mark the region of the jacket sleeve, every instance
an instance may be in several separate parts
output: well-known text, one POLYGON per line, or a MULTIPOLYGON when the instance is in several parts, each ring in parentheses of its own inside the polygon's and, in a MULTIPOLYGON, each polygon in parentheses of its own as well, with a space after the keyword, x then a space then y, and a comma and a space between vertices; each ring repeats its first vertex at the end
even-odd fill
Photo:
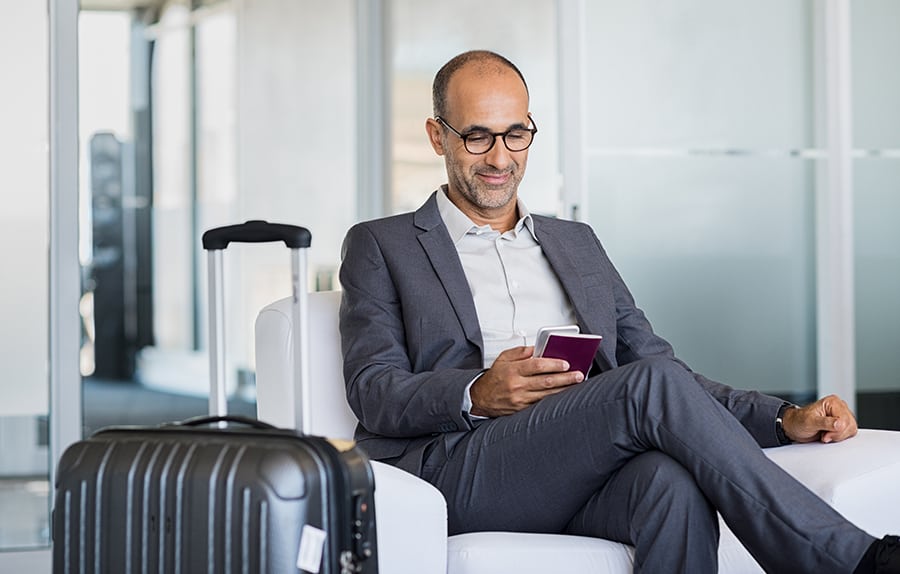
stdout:
POLYGON ((422 292, 435 287, 421 282, 422 273, 417 273, 415 247, 392 243, 389 249, 383 249, 378 237, 397 242, 386 233, 377 234, 365 224, 358 224, 349 231, 344 242, 340 275, 343 292, 340 313, 340 326, 344 359, 344 376, 349 404, 363 427, 371 433, 388 437, 412 437, 462 430, 472 427, 468 417, 461 412, 465 388, 481 370, 478 349, 452 340, 451 332, 442 338, 430 339, 431 323, 441 318, 427 311, 429 297, 422 297, 422 292), (430 347, 424 344, 432 339, 430 347))

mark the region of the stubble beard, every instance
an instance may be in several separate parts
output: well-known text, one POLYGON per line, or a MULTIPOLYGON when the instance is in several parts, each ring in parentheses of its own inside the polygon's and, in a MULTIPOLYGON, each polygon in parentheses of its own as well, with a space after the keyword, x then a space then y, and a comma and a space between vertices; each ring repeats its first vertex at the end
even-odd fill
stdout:
POLYGON ((521 178, 516 169, 508 170, 509 180, 501 186, 493 186, 478 180, 477 173, 498 173, 482 169, 471 169, 467 178, 463 176, 458 166, 454 169, 456 182, 456 187, 466 200, 476 208, 484 210, 496 209, 506 206, 515 196, 521 178))

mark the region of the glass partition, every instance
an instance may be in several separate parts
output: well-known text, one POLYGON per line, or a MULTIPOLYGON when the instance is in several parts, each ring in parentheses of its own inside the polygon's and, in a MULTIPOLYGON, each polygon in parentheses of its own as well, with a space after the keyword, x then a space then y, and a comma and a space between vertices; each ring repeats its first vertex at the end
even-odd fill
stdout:
POLYGON ((757 389, 799 400, 810 398, 816 390, 815 280, 815 171, 814 131, 812 6, 809 2, 781 2, 725 3, 709 0, 675 3, 606 1, 586 3, 584 146, 588 185, 587 216, 657 331, 672 342, 679 356, 700 372, 734 386, 757 389))
POLYGON ((900 225, 900 133, 900 77, 896 72, 896 58, 900 51, 900 37, 897 33, 897 24, 900 20, 900 4, 891 0, 854 0, 851 4, 853 93, 855 225, 855 262, 856 334, 858 405, 860 419, 872 427, 900 429, 900 335, 900 225))
MULTIPOLYGON (((354 2, 266 0, 255 2, 161 2, 154 8, 107 12, 81 10, 82 258, 85 278, 85 339, 82 356, 85 422, 87 432, 112 424, 152 424, 202 414, 208 409, 207 302, 207 259, 199 241, 204 230, 255 218, 307 226, 312 233, 310 288, 333 289, 343 235, 356 218, 354 2)), ((290 293, 290 256, 282 244, 230 247, 225 257, 226 340, 231 413, 255 414, 253 329, 256 313, 265 305, 290 293)))
POLYGON ((805 401, 815 388, 814 262, 813 207, 813 162, 754 158, 739 159, 682 157, 659 159, 634 157, 593 159, 588 177, 593 189, 588 219, 656 331, 674 345, 678 356, 697 371, 735 387, 756 389, 805 401))

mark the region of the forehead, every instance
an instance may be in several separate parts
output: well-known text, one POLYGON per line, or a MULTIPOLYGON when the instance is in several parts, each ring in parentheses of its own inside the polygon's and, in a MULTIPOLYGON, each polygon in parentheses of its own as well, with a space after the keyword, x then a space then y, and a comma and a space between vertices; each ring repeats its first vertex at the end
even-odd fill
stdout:
POLYGON ((458 70, 450 79, 447 94, 447 103, 448 121, 458 123, 461 129, 476 125, 500 130, 519 123, 527 124, 528 102, 528 94, 523 82, 513 70, 496 62, 472 62, 458 70))

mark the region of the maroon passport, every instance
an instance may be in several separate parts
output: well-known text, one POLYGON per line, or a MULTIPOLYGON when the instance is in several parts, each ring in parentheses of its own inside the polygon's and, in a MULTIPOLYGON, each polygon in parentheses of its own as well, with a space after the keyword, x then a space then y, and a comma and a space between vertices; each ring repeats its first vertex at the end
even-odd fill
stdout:
POLYGON ((567 360, 570 366, 570 371, 579 370, 587 377, 595 355, 603 338, 599 335, 590 334, 558 333, 550 333, 545 348, 541 356, 567 360))

